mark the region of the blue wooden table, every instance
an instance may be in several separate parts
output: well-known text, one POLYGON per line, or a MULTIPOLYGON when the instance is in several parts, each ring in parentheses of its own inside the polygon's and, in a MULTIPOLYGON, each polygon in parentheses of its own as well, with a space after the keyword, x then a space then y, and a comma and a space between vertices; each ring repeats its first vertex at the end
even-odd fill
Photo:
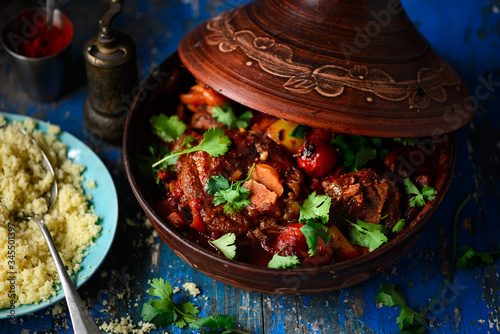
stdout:
MULTIPOLYGON (((0 49, 0 110, 34 117, 57 124, 83 141, 99 155, 113 176, 119 196, 120 210, 118 231, 110 252, 101 268, 78 290, 100 324, 127 316, 133 324, 139 324, 142 304, 150 298, 146 291, 151 279, 157 277, 167 279, 182 290, 175 296, 180 300, 190 300, 199 306, 202 315, 216 312, 236 316, 239 327, 252 333, 396 333, 398 309, 376 306, 375 297, 381 284, 392 283, 403 291, 409 305, 416 310, 425 308, 443 283, 450 266, 451 220, 458 205, 468 194, 473 196, 464 208, 459 218, 457 245, 468 245, 481 250, 498 250, 500 237, 500 2, 496 0, 406 0, 402 2, 409 15, 435 48, 455 67, 468 86, 473 100, 478 103, 478 111, 472 122, 457 132, 458 155, 454 178, 445 200, 430 222, 424 234, 408 253, 383 272, 361 284, 344 290, 322 295, 287 297, 262 295, 233 288, 220 283, 191 268, 166 247, 144 223, 145 218, 131 191, 124 172, 121 147, 95 138, 86 128, 82 118, 82 107, 87 94, 82 56, 83 45, 98 29, 98 20, 108 9, 107 0, 64 0, 60 8, 71 17, 75 26, 73 55, 74 61, 72 91, 59 100, 51 103, 38 103, 29 99, 17 83, 5 50, 0 49), (184 282, 193 282, 202 292, 194 298, 181 288, 184 282)), ((132 36, 138 46, 138 66, 141 79, 176 49, 179 41, 189 29, 211 16, 246 2, 241 0, 180 0, 154 1, 126 0, 123 13, 114 21, 114 27, 132 36)), ((431 333, 499 333, 500 303, 499 288, 500 261, 497 257, 493 264, 466 271, 457 270, 435 305, 428 313, 427 331, 431 333)), ((0 319, 0 333, 72 333, 68 312, 63 303, 63 313, 52 315, 52 308, 17 318, 15 324, 0 319)), ((17 12, 35 5, 35 1, 1 1, 0 8, 0 25, 17 12)), ((167 326, 164 330, 170 333, 191 333, 197 331, 167 326)), ((152 332, 162 334, 164 329, 152 332)))

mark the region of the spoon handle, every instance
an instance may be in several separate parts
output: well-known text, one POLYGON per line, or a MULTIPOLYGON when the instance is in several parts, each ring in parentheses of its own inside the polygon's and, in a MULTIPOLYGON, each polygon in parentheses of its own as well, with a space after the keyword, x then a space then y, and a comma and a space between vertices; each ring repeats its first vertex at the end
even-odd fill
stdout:
POLYGON ((39 218, 31 218, 36 221, 44 236, 47 242, 61 280, 62 285, 72 321, 74 333, 79 334, 87 333, 92 334, 101 332, 83 302, 69 276, 57 250, 49 231, 45 224, 39 218))

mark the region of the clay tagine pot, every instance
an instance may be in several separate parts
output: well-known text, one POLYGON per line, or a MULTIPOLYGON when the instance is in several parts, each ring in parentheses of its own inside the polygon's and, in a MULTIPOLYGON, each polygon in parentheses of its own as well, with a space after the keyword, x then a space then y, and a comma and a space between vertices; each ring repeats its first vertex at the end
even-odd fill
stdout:
POLYGON ((473 117, 474 107, 468 104, 466 87, 451 66, 436 53, 411 22, 398 1, 367 0, 363 1, 331 0, 304 1, 294 0, 256 0, 208 20, 191 31, 182 39, 178 51, 165 60, 141 87, 128 114, 124 136, 124 157, 128 179, 136 197, 162 239, 178 255, 190 265, 213 278, 235 287, 261 293, 291 295, 319 293, 342 289, 364 281, 397 260, 417 241, 444 197, 452 177, 455 160, 455 137, 453 131, 467 123, 473 117), (317 268, 271 269, 226 259, 208 251, 173 229, 160 213, 157 195, 152 189, 151 181, 141 175, 138 164, 143 156, 141 142, 148 134, 150 117, 170 106, 172 114, 179 101, 178 96, 193 84, 195 78, 234 101, 253 109, 298 123, 342 133, 382 137, 430 137, 446 143, 447 162, 440 166, 435 184, 438 194, 434 201, 427 203, 415 219, 395 238, 370 253, 354 259, 317 268))
POLYGON ((466 87, 452 67, 429 44, 412 23, 398 0, 365 0, 361 1, 333 0, 256 0, 236 9, 225 12, 196 27, 183 38, 179 46, 179 54, 182 62, 197 79, 229 98, 248 107, 296 122, 343 133, 384 137, 416 137, 446 133, 457 129, 469 121, 474 113, 474 106, 463 101, 468 95, 466 87))

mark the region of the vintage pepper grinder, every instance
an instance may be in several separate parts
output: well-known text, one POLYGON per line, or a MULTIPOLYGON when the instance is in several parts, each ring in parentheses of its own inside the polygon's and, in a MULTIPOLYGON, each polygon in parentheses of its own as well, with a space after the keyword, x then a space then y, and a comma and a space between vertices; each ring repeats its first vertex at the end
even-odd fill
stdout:
POLYGON ((114 142, 121 142, 124 125, 134 90, 138 87, 138 77, 136 61, 136 49, 134 41, 128 36, 112 29, 111 22, 122 10, 123 0, 110 0, 110 9, 99 21, 100 29, 99 34, 88 40, 84 47, 84 55, 89 93, 83 108, 83 118, 88 128, 95 137, 114 142))

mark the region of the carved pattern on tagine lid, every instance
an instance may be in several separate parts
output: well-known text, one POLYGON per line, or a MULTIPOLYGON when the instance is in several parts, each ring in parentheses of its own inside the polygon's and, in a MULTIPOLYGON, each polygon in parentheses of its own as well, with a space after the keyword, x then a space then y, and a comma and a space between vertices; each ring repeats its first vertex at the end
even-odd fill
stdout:
POLYGON ((250 30, 237 30, 229 23, 237 13, 238 9, 221 14, 208 21, 206 27, 211 33, 205 39, 208 45, 217 46, 221 52, 233 52, 239 49, 248 57, 258 63, 261 69, 270 74, 289 79, 282 84, 284 88, 297 94, 305 94, 315 91, 323 96, 334 98, 343 94, 346 88, 369 92, 385 100, 396 101, 408 100, 409 108, 426 108, 429 104, 431 99, 438 102, 445 102, 448 97, 444 86, 459 86, 460 78, 451 66, 444 62, 436 61, 429 67, 421 68, 416 75, 416 80, 410 80, 398 82, 389 74, 378 68, 371 68, 364 65, 356 65, 351 68, 347 68, 328 63, 319 67, 293 61, 294 52, 289 46, 277 43, 270 37, 258 37, 250 30))

